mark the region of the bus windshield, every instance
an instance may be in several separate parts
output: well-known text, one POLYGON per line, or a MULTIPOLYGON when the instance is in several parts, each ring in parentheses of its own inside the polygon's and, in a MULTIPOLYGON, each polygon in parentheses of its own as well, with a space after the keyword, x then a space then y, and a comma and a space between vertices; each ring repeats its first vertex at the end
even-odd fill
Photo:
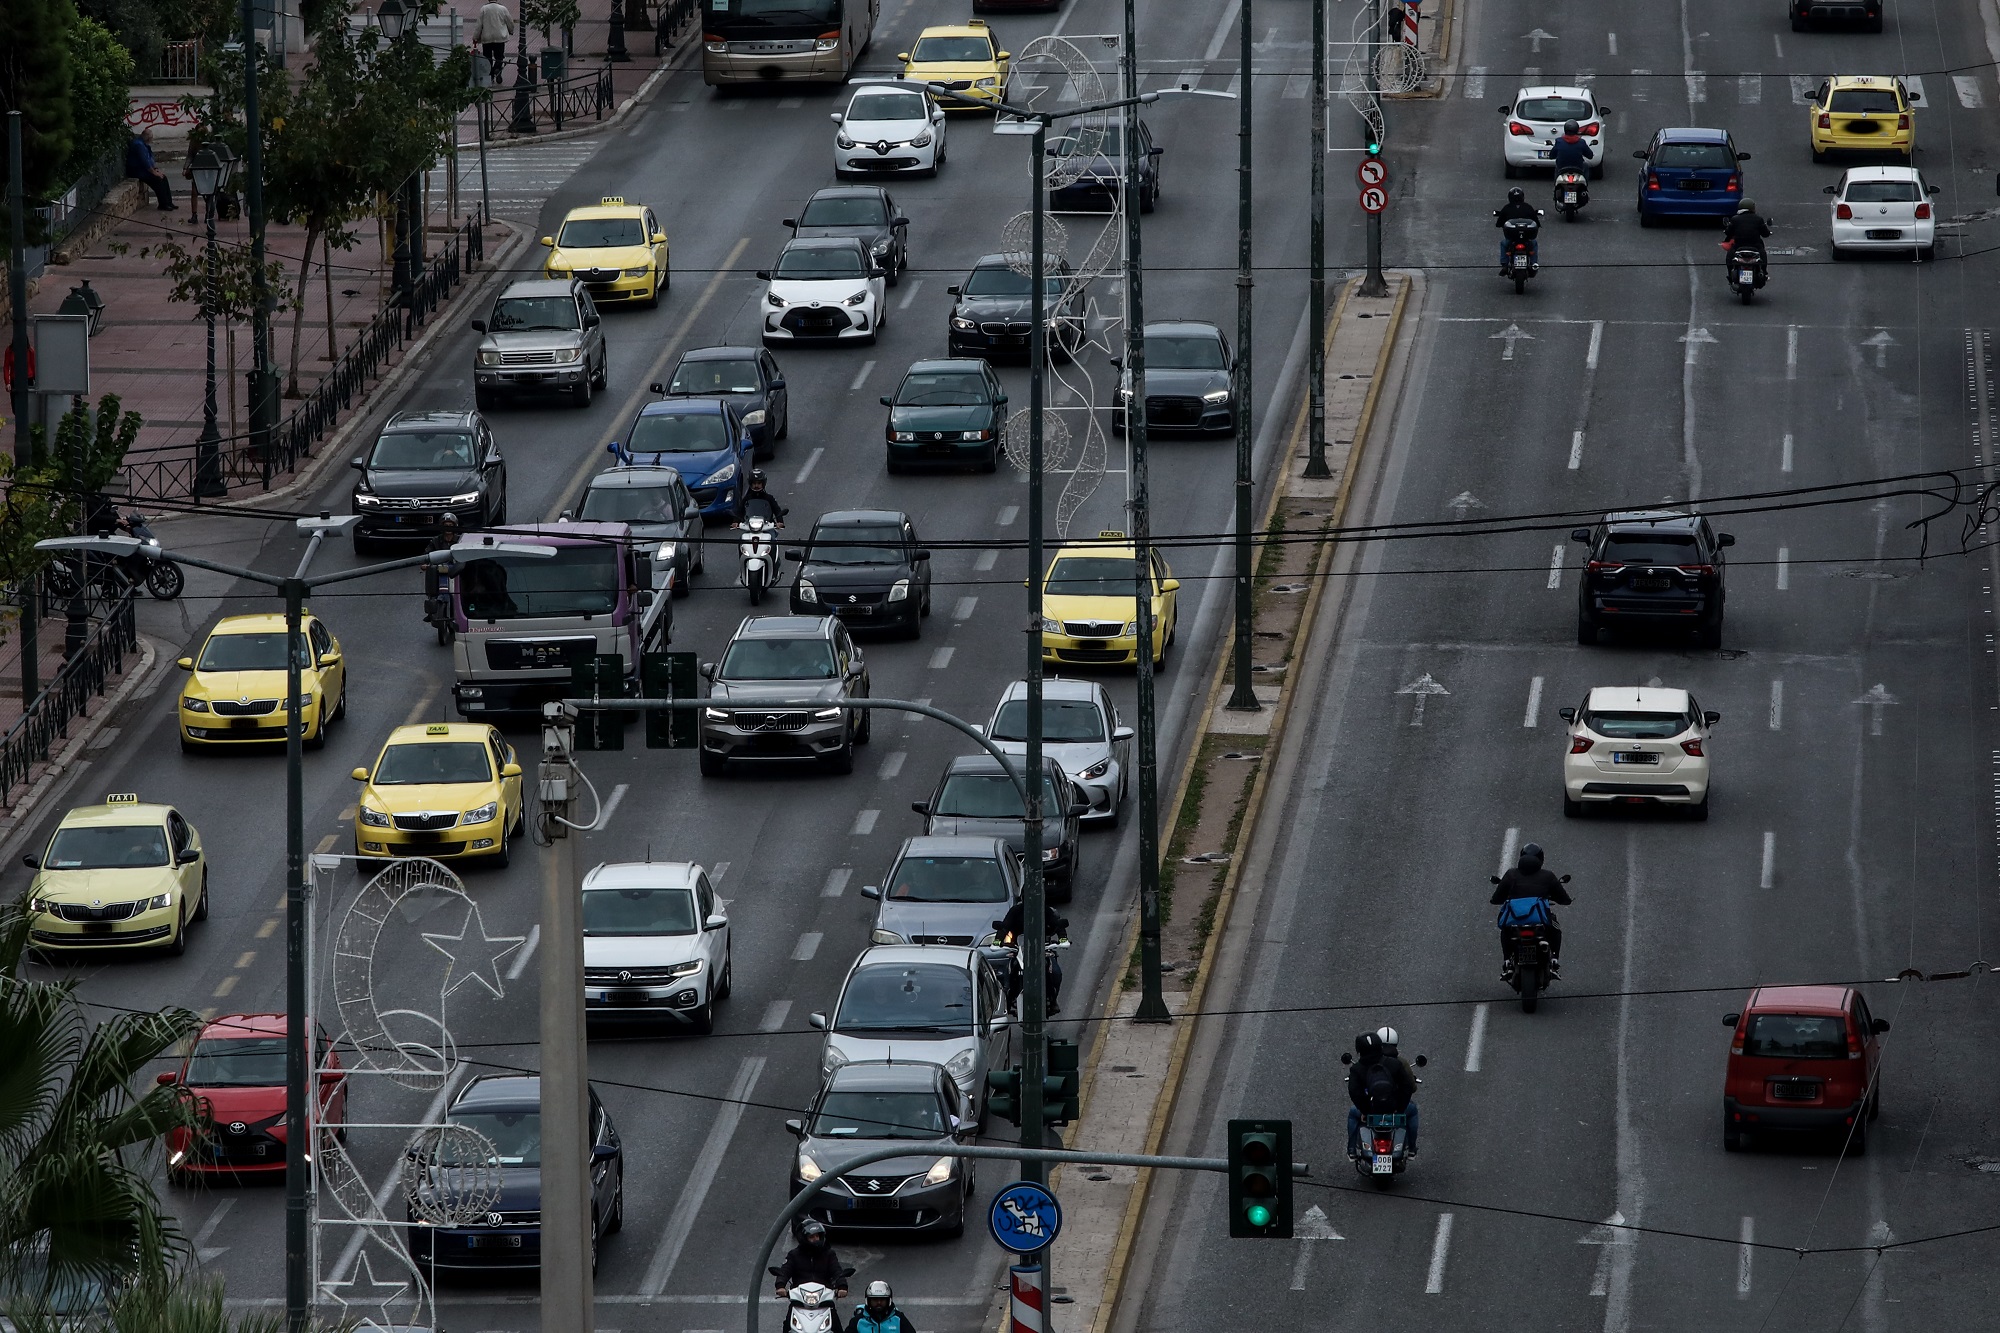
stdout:
POLYGON ((554 557, 502 554, 467 560, 459 582, 464 614, 472 621, 486 621, 605 614, 615 610, 620 594, 620 551, 614 544, 593 544, 557 547, 554 557))
POLYGON ((838 25, 844 17, 842 0, 705 0, 701 7, 704 27, 710 31, 721 30, 726 34, 737 29, 745 37, 776 35, 769 29, 838 25))

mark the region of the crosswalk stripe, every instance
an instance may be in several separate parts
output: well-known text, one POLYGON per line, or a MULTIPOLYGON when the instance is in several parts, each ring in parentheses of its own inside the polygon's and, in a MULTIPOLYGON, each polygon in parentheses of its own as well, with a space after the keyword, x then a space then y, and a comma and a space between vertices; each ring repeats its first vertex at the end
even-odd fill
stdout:
POLYGON ((1815 77, 1806 75, 1793 75, 1789 77, 1791 100, 1795 105, 1807 105, 1818 83, 1815 77))
POLYGON ((1968 109, 1975 109, 1984 106, 1984 96, 1975 75, 1954 75, 1953 79, 1958 98, 1963 106, 1968 109))
POLYGON ((1486 95, 1487 67, 1468 67, 1463 85, 1465 97, 1469 99, 1483 99, 1486 95))
POLYGON ((1649 100, 1648 86, 1646 81, 1652 72, 1646 69, 1632 69, 1630 72, 1635 81, 1631 90, 1631 100, 1635 102, 1644 102, 1649 100))
POLYGON ((1739 102, 1748 105, 1761 104, 1763 79, 1761 75, 1746 74, 1739 77, 1738 86, 1739 102))

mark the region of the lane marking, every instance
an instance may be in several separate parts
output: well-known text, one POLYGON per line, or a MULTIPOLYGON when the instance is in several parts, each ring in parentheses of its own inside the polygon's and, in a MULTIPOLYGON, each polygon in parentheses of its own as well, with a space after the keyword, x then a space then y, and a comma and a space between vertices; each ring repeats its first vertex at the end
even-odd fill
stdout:
POLYGON ((1241 0, 1232 0, 1221 16, 1203 56, 1204 62, 1212 62, 1218 59, 1225 44, 1229 39, 1241 8, 1241 0))
POLYGON ((928 664, 930 669, 939 670, 948 668, 956 649, 947 645, 938 649, 932 654, 928 664))
POLYGON ((907 752, 898 750, 891 753, 885 757, 878 771, 878 776, 884 780, 894 779, 901 771, 907 758, 907 752))
POLYGON ((824 937, 823 932, 805 932, 800 937, 791 955, 792 961, 811 961, 824 937))
POLYGON ((1706 76, 1704 72, 1690 70, 1685 73, 1687 100, 1692 105, 1706 102, 1706 76))
POLYGON ((1463 95, 1470 99, 1483 99, 1486 95, 1486 83, 1487 67, 1477 66, 1468 68, 1463 86, 1463 95))
POLYGON ((1782 446, 1781 471, 1787 474, 1793 472, 1794 460, 1794 437, 1790 432, 1783 436, 1782 446))
POLYGON ((1002 508, 996 519, 996 525, 1003 527, 1011 526, 1019 515, 1019 506, 1010 505, 1002 508))
POLYGON ((782 1030, 792 1004, 790 999, 780 999, 769 1002, 759 1022, 758 1031, 768 1033, 782 1030))
POLYGON ((611 819, 630 787, 630 783, 618 783, 614 787, 605 801, 592 830, 601 830, 607 828, 611 819))
POLYGON ((803 106, 803 97, 794 96, 779 99, 778 109, 796 109, 803 106))
POLYGON ((1773 888, 1775 863, 1775 832, 1766 830, 1763 835, 1759 888, 1768 889, 1773 888))
POLYGON ((988 572, 995 568, 999 554, 998 549, 989 549, 981 552, 975 563, 974 568, 976 572, 988 572))
POLYGON ((873 360, 866 360, 862 365, 850 383, 850 391, 859 390, 870 375, 877 362, 873 360))
POLYGON ((897 306, 899 310, 906 309, 910 307, 918 291, 923 285, 924 280, 920 277, 909 281, 906 285, 906 289, 897 306))
POLYGON ((1905 75, 1902 80, 1910 96, 1911 101, 1917 103, 1924 108, 1929 108, 1932 104, 1925 94, 1922 77, 1915 75, 1905 75))
POLYGON ((751 1095, 765 1065, 765 1056, 748 1056, 742 1060, 726 1100, 716 1109, 714 1123, 675 1203, 671 1218, 641 1282, 640 1295, 657 1296, 667 1286, 727 1151, 751 1095))
POLYGON ((1742 74, 1738 80, 1738 96, 1741 103, 1747 105, 1756 105, 1761 104, 1763 79, 1761 75, 1753 74, 1742 74))
POLYGON ((729 861, 720 861, 708 870, 712 887, 719 886, 733 863, 729 861))
POLYGON ((1645 102, 1649 100, 1647 80, 1653 72, 1647 69, 1633 69, 1629 72, 1635 81, 1630 91, 1630 100, 1634 102, 1645 102))
POLYGON ((1793 380, 1797 379, 1799 325, 1790 325, 1787 330, 1786 379, 1793 380))
POLYGON ((1450 1243, 1454 1217, 1452 1213, 1446 1212, 1439 1215, 1437 1222, 1425 1291, 1429 1295, 1442 1294, 1444 1287, 1444 1274, 1450 1243))
POLYGON ((1775 58, 1781 62, 1785 59, 1779 35, 1775 31, 1771 34, 1773 43, 1775 58))
POLYGON ((1566 545, 1558 542, 1553 547, 1547 585, 1547 589, 1554 590, 1560 589, 1566 545))
POLYGON ((1970 109, 1977 109, 1984 106, 1984 95, 1975 75, 1954 75, 1953 80, 1958 97, 1963 107, 1970 109))
POLYGON ((223 978, 211 994, 213 998, 226 998, 233 990, 238 980, 238 976, 233 973, 223 978))
POLYGON ((525 972, 539 942, 540 928, 538 923, 531 927, 525 942, 509 967, 506 975, 508 980, 518 980, 525 972))
MULTIPOLYGON (((424 1111, 415 1123, 425 1125, 437 1123, 442 1112, 471 1066, 461 1062, 448 1074, 424 1111)), ((336 1283, 345 1281, 367 1237, 366 1229, 357 1228, 350 1237, 327 1280, 336 1283)), ((377 1214, 383 1214, 391 1197, 403 1187, 400 1172, 391 1175, 376 1192, 374 1201, 377 1214)))
POLYGON ((192 1246, 202 1264, 207 1264, 226 1251, 227 1247, 209 1247, 208 1243, 236 1201, 232 1196, 221 1200, 211 1212, 193 1238, 192 1246))
POLYGON ((319 841, 315 848, 315 854, 323 855, 331 851, 338 840, 338 835, 328 834, 319 841))
POLYGON ((1781 677, 1771 681, 1768 721, 1768 729, 1774 731, 1782 730, 1782 722, 1784 695, 1784 683, 1781 677))
POLYGON ((1503 875, 1516 864, 1521 830, 1517 827, 1511 827, 1506 830, 1500 855, 1498 874, 1503 875))
POLYGON ((1594 372, 1598 367, 1605 321, 1601 320, 1592 320, 1592 329, 1587 351, 1585 365, 1586 370, 1594 372))
POLYGON ((1789 590, 1789 552, 1788 547, 1779 547, 1776 569, 1776 586, 1778 590, 1789 590))
POLYGON ((1739 1300, 1748 1298, 1752 1290, 1755 1230, 1753 1216, 1746 1215, 1741 1218, 1737 1270, 1737 1296, 1739 1300))
POLYGON ((852 836, 865 836, 872 833, 880 816, 880 809, 865 809, 858 812, 854 821, 851 831, 852 836))
POLYGON ((268 939, 274 934, 280 925, 280 921, 276 918, 270 918, 261 924, 256 933, 256 939, 268 939))
POLYGON ((836 898, 841 897, 852 875, 852 867, 839 867, 829 871, 821 893, 823 898, 836 898))
POLYGON ((953 612, 953 619, 962 622, 970 619, 975 611, 978 601, 977 596, 964 596, 958 600, 953 612))
POLYGON ((1805 75, 1790 75, 1789 80, 1792 102, 1797 105, 1808 105, 1819 81, 1815 76, 1805 75))
POLYGON ((1569 470, 1579 470, 1582 459, 1585 435, 1583 430, 1579 429, 1573 432, 1572 445, 1567 464, 1569 470))
POLYGON ((239 970, 248 968, 253 964, 257 956, 256 950, 242 952, 233 966, 239 970))
POLYGON ((1465 1073, 1481 1072, 1484 1041, 1491 1004, 1483 1002, 1475 1005, 1465 1060, 1465 1073))
POLYGON ((815 447, 811 452, 807 460, 795 478, 795 484, 801 484, 805 482, 825 453, 824 447, 815 447))
POLYGON ((347 806, 337 817, 337 822, 344 823, 351 823, 356 817, 357 811, 357 807, 353 806, 347 806))
POLYGON ((1608 54, 1615 56, 1618 54, 1618 47, 1617 34, 1614 32, 1607 32, 1607 36, 1608 54))
POLYGON ((432 682, 415 702, 406 716, 405 725, 413 725, 422 720, 431 707, 437 695, 437 686, 432 682))
POLYGON ((1531 681, 1522 724, 1524 728, 1535 728, 1538 724, 1539 713, 1544 685, 1544 676, 1534 676, 1531 681))

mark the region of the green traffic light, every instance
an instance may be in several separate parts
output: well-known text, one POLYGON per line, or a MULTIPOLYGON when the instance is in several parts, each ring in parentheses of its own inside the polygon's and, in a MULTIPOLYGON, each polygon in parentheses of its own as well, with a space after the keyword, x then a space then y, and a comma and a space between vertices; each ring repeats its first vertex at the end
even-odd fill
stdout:
POLYGON ((1246 1209, 1246 1218, 1250 1225, 1260 1228, 1267 1227, 1272 1219, 1271 1209, 1262 1204, 1253 1204, 1246 1209))

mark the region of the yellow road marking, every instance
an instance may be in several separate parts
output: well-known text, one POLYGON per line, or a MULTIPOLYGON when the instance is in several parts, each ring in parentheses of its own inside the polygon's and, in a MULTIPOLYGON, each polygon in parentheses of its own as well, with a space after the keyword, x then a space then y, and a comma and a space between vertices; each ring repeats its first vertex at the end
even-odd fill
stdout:
POLYGON ((213 1019, 218 1011, 217 1007, 213 1006, 204 1007, 198 1011, 198 1015, 204 1023, 213 1019))
MULTIPOLYGON (((404 725, 414 725, 423 719, 437 695, 437 686, 434 680, 416 702, 406 717, 404 725)), ((354 816, 351 809, 343 815, 343 819, 350 819, 354 816)))
POLYGON ((232 992, 237 982, 238 978, 234 973, 223 979, 212 993, 215 998, 224 998, 232 992))
POLYGON ((269 918, 259 927, 255 938, 264 939, 270 938, 276 931, 280 924, 279 918, 269 918))
MULTIPOLYGON (((350 806, 344 809, 338 817, 338 822, 351 823, 356 817, 358 807, 350 806)), ((334 835, 328 835, 330 841, 334 835)), ((330 847, 325 849, 330 850, 330 847)))
POLYGON ((315 854, 325 854, 332 850, 337 840, 337 835, 329 834, 323 837, 315 848, 315 854))
POLYGON ((242 952, 235 964, 235 969, 243 969, 251 966, 257 956, 256 950, 242 952))

